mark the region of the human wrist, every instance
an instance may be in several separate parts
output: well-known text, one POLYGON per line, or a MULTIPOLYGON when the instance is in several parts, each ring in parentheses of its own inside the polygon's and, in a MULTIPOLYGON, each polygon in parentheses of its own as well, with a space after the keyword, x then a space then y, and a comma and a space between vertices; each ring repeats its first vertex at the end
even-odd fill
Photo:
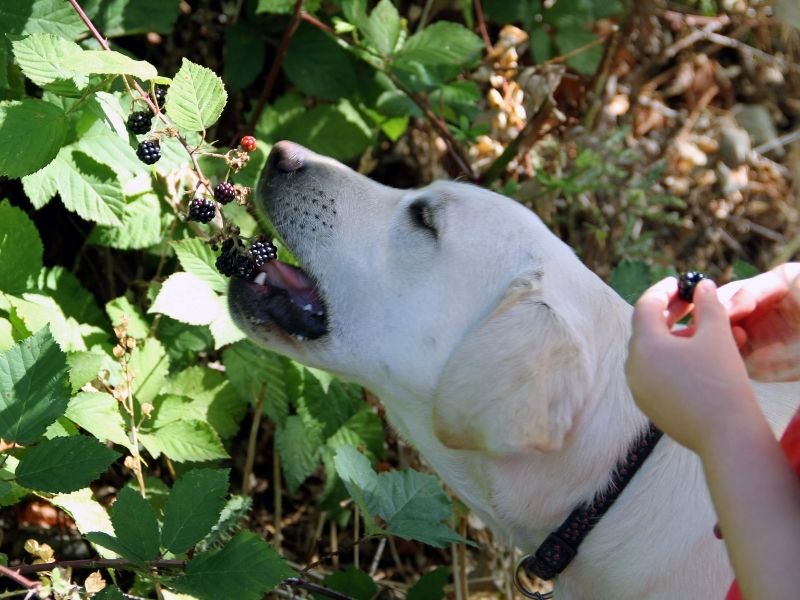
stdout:
POLYGON ((742 448, 746 448, 750 442, 756 439, 763 438, 765 431, 770 431, 765 419, 758 406, 753 392, 749 388, 736 393, 736 397, 729 397, 725 410, 709 419, 694 449, 704 462, 716 462, 720 460, 725 460, 742 448))

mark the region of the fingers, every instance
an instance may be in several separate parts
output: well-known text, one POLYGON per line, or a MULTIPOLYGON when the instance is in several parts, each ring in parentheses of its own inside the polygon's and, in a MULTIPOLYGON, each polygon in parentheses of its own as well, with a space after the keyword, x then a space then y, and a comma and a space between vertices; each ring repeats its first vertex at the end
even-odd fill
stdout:
POLYGON ((725 308, 718 298, 716 284, 712 281, 707 279, 700 282, 695 289, 693 299, 694 307, 694 324, 699 332, 707 332, 712 331, 717 332, 723 328, 727 331, 730 331, 729 319, 728 314, 725 308))
POLYGON ((754 313, 765 310, 784 297, 797 282, 800 277, 800 263, 785 263, 770 271, 748 279, 723 286, 720 291, 720 296, 723 301, 727 301, 729 317, 732 321, 738 321, 754 313))
POLYGON ((670 304, 677 294, 677 280, 673 277, 669 277, 658 282, 645 291, 636 303, 633 318, 633 328, 635 336, 661 335, 669 332, 671 327, 669 309, 670 304))

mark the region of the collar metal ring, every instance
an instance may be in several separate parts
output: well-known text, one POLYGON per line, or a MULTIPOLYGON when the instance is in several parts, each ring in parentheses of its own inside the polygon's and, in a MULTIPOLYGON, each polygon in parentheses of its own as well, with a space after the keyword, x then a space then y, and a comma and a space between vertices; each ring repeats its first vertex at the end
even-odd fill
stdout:
POLYGON ((514 584, 518 591, 525 597, 534 600, 552 600, 553 596, 553 592, 543 592, 534 591, 528 588, 526 583, 524 583, 520 577, 520 571, 524 569, 523 565, 525 561, 529 559, 531 555, 526 555, 521 558, 517 564, 514 574, 514 584))

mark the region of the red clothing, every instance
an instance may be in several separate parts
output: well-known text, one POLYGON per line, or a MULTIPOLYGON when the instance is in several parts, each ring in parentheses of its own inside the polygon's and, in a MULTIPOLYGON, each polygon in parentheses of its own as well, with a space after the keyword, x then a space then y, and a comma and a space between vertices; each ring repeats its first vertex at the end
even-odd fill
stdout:
MULTIPOLYGON (((795 414, 784 433, 781 439, 781 446, 788 460, 796 472, 800 475, 800 408, 795 414)), ((727 594, 726 600, 743 600, 735 580, 727 594)))

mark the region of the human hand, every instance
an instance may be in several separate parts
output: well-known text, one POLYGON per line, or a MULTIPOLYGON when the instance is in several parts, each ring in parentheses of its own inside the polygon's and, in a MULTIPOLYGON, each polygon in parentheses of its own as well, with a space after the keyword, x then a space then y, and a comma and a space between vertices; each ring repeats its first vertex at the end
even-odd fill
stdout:
POLYGON ((751 377, 764 381, 787 381, 800 379, 800 263, 786 263, 755 277, 730 283, 720 288, 719 298, 727 307, 734 335, 751 377))
POLYGON ((626 370, 629 384, 638 405, 661 430, 681 444, 701 454, 706 441, 715 439, 715 432, 728 430, 742 419, 751 419, 758 410, 745 367, 734 339, 726 309, 718 299, 715 284, 708 279, 699 283, 694 294, 694 320, 691 328, 678 333, 672 331, 672 325, 687 310, 688 304, 677 299, 677 279, 667 278, 647 290, 636 304, 626 370))

